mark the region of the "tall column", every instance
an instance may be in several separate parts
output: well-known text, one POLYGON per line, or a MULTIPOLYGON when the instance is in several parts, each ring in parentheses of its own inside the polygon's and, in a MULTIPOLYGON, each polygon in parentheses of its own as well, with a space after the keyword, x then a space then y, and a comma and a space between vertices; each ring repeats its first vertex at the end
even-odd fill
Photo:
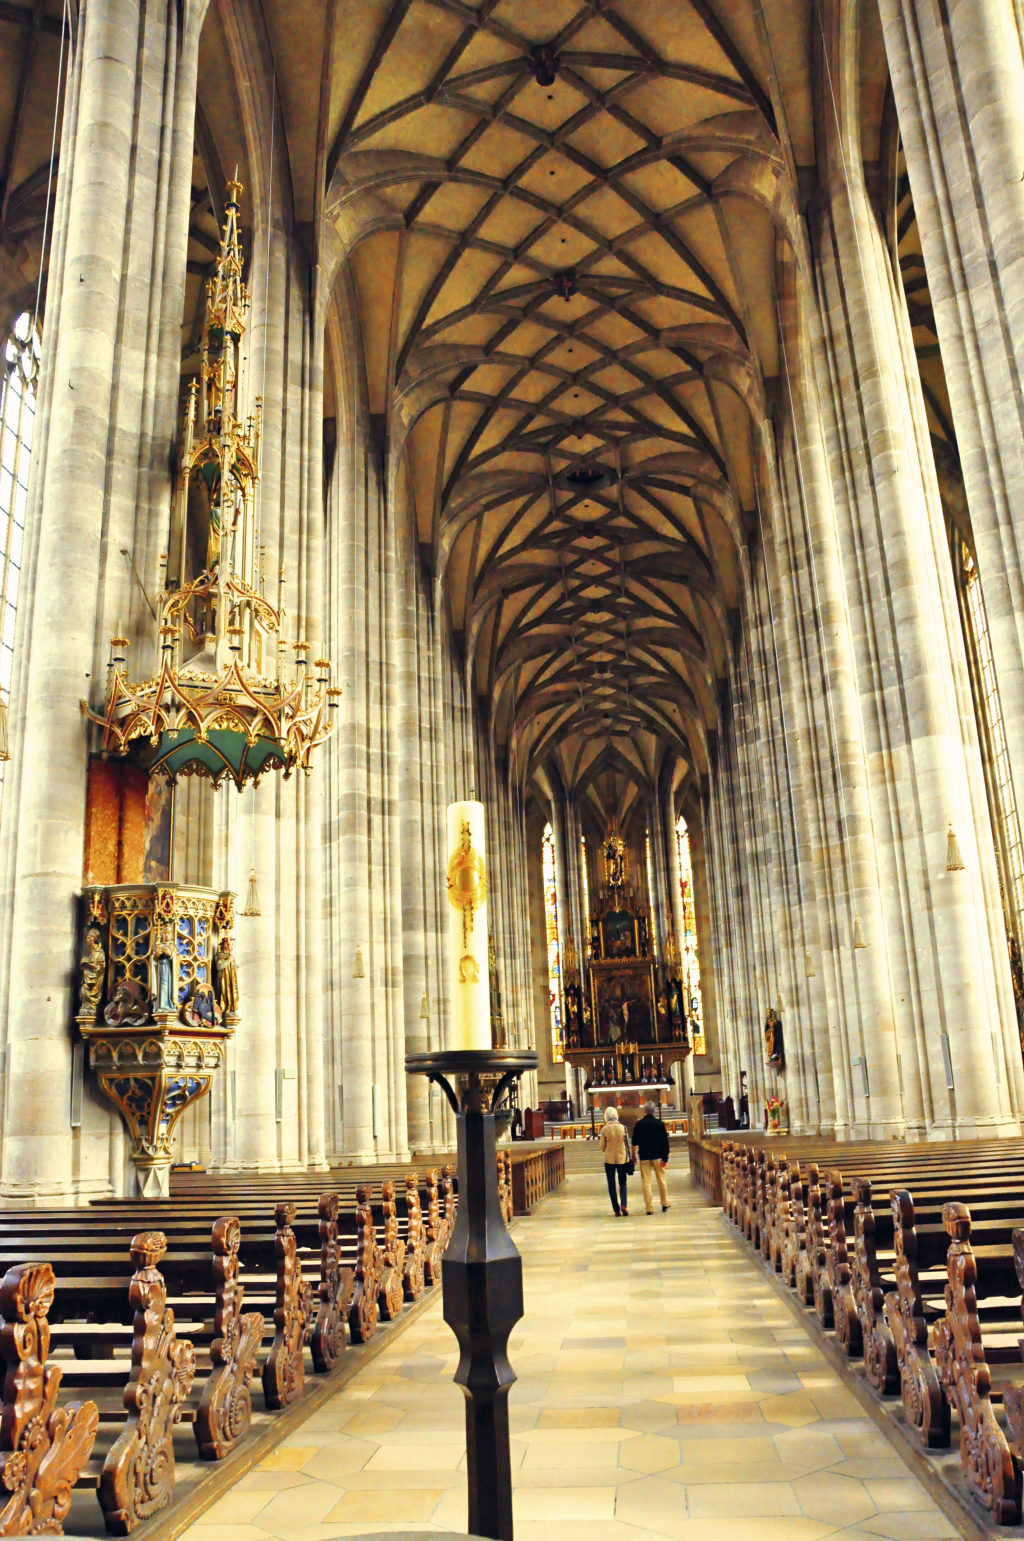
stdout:
POLYGON ((878 0, 893 89, 981 575, 1012 774, 1019 808, 1024 798, 1024 394, 1024 183, 1024 63, 1021 56, 1020 9, 1000 0, 878 0))
MULTIPOLYGON (((851 10, 831 5, 824 10, 822 67, 827 74, 821 167, 828 191, 817 241, 819 297, 826 335, 818 356, 823 391, 838 415, 826 432, 841 539, 862 713, 876 777, 873 792, 876 839, 897 880, 886 888, 888 934, 905 940, 917 1007, 916 1040, 933 1105, 931 1127, 961 1132, 1008 1131, 1016 1124, 1004 1085, 997 1088, 990 1025, 1012 1017, 1007 959, 994 954, 988 909, 998 900, 991 840, 982 837, 988 809, 974 735, 961 707, 970 697, 943 524, 909 329, 901 323, 889 260, 864 187, 859 141, 856 17, 851 10), (966 871, 946 872, 946 828, 951 819, 962 837, 966 871), (956 1093, 946 1096, 943 1043, 951 1055, 956 1093)), ((898 1118, 898 1105, 890 1093, 886 1119, 898 1118)), ((884 944, 879 934, 865 936, 869 948, 884 944)))
POLYGON ((18 753, 5 794, 5 842, 18 841, 13 861, 3 863, 11 881, 9 921, 6 1118, 0 1193, 26 1201, 108 1190, 110 1114, 89 1096, 81 1131, 68 1128, 77 892, 81 889, 88 734, 78 703, 102 685, 105 639, 120 616, 137 642, 143 614, 132 602, 119 551, 141 540, 152 553, 151 574, 167 520, 184 289, 198 42, 206 3, 173 4, 168 0, 95 0, 83 9, 65 115, 44 339, 43 410, 32 467, 34 522, 31 593, 19 611, 17 650, 26 660, 11 707, 11 733, 18 753))

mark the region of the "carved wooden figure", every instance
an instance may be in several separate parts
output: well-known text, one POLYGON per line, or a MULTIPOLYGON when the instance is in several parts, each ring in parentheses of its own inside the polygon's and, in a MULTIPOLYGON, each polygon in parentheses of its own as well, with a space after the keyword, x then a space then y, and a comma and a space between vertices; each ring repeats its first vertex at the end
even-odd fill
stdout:
POLYGON ((274 1410, 287 1406, 302 1393, 305 1378, 304 1345, 311 1325, 312 1305, 310 1288, 303 1278, 295 1235, 290 1225, 295 1215, 295 1203, 283 1202, 275 1207, 277 1276, 275 1316, 276 1335, 269 1355, 264 1365, 262 1379, 266 1406, 274 1410))
POLYGON ((763 1202, 761 1208, 761 1221, 759 1229, 759 1249, 763 1257, 768 1260, 770 1253, 772 1228, 774 1223, 774 1215, 776 1198, 777 1166, 774 1153, 768 1152, 765 1157, 763 1173, 763 1202))
POLYGON ((798 1163, 794 1162, 789 1170, 788 1198, 783 1230, 782 1250, 780 1266, 783 1282, 791 1288, 796 1288, 796 1274, 798 1258, 804 1244, 804 1213, 803 1184, 798 1163))
POLYGON ((384 1238, 380 1264, 380 1281, 378 1293, 378 1304, 381 1318, 386 1321, 394 1320, 401 1312, 404 1300, 403 1273, 405 1245, 399 1238, 397 1211, 395 1200, 395 1183, 389 1179, 382 1182, 382 1203, 384 1218, 384 1238))
POLYGON ((857 1201, 854 1214, 855 1236, 852 1276, 852 1287, 858 1317, 860 1321, 866 1376, 881 1395, 893 1395, 899 1390, 900 1380, 894 1341, 884 1316, 884 1299, 878 1263, 871 1182, 864 1178, 854 1179, 854 1193, 857 1201))
POLYGON ((776 1272, 781 1270, 784 1243, 789 1214, 790 1190, 790 1177, 788 1159, 784 1156, 777 1157, 776 1168, 774 1205, 769 1235, 768 1258, 776 1272))
POLYGON ((448 1245, 455 1225, 455 1204, 453 1174, 455 1170, 451 1164, 447 1164, 442 1169, 439 1192, 441 1208, 441 1225, 442 1237, 440 1251, 442 1256, 448 1245))
POLYGON ((836 1169, 829 1173, 828 1185, 826 1269, 831 1294, 834 1329, 841 1346, 848 1357, 860 1357, 863 1347, 861 1329, 852 1286, 852 1273, 846 1243, 844 1185, 842 1173, 836 1169))
POLYGON ((896 1291, 886 1293, 884 1307, 885 1319, 892 1335, 900 1377, 901 1398, 907 1422, 927 1448, 947 1448, 950 1442, 950 1409, 940 1385, 934 1364, 928 1352, 928 1328, 925 1317, 918 1267, 918 1248, 913 1200, 908 1190, 896 1190, 889 1195, 894 1221, 894 1242, 896 1291))
POLYGON ((146 1232, 134 1236, 129 1252, 136 1270, 129 1288, 129 1302, 135 1307, 131 1374, 123 1396, 128 1415, 124 1429, 106 1456, 99 1486, 99 1498, 108 1530, 116 1534, 127 1534, 170 1502, 175 1478, 173 1431, 194 1380, 196 1360, 192 1342, 177 1339, 173 1311, 166 1307, 166 1285, 157 1265, 168 1247, 162 1232, 146 1232))
POLYGON ((819 1180, 811 1188, 809 1198, 806 1251, 814 1306, 821 1324, 825 1329, 833 1326, 833 1311, 832 1292, 827 1267, 828 1238, 827 1233, 827 1213, 828 1195, 822 1193, 822 1186, 819 1180))
POLYGON ((426 1248, 426 1237, 418 1191, 418 1177, 414 1172, 406 1175, 406 1201, 408 1224, 405 1258, 403 1272, 403 1284, 405 1299, 411 1301, 419 1299, 425 1291, 424 1267, 426 1248))
POLYGON ((217 1219, 212 1231, 213 1269, 215 1288, 214 1337, 209 1348, 213 1371, 205 1387, 197 1411, 194 1431, 201 1458, 219 1461, 249 1433, 252 1408, 250 1388, 263 1340, 264 1316, 258 1312, 241 1315, 245 1291, 239 1280, 240 1220, 234 1216, 217 1219))
POLYGON ((441 1257, 443 1250, 443 1243, 438 1194, 438 1174, 436 1169, 429 1169, 426 1175, 427 1203, 426 1228, 425 1278, 428 1286, 435 1286, 441 1282, 441 1257))
POLYGON ((318 1294, 320 1303, 313 1330, 311 1350, 316 1373, 326 1373, 333 1369, 346 1348, 346 1322, 355 1286, 355 1270, 341 1264, 338 1231, 339 1196, 336 1192, 321 1195, 318 1203, 319 1231, 321 1242, 321 1270, 318 1294))
POLYGON ((944 1391, 955 1407, 959 1418, 961 1463, 968 1486, 997 1524, 1012 1525, 1020 1524, 1022 1478, 1020 1464, 1013 1457, 990 1401, 991 1383, 977 1310, 977 1267, 971 1244, 971 1215, 965 1204, 951 1202, 943 1205, 943 1224, 950 1238, 947 1260, 946 1313, 933 1330, 933 1345, 936 1368, 944 1391))
POLYGON ((367 1343, 376 1331, 379 1315, 379 1273, 378 1248, 370 1199, 371 1191, 368 1185, 360 1185, 356 1192, 357 1251, 353 1300, 348 1314, 352 1343, 367 1343))
POLYGON ((93 1401, 56 1406, 63 1371, 58 1364, 47 1362, 50 1338, 48 1315, 54 1296, 54 1273, 48 1262, 11 1267, 0 1285, 0 1353, 5 1365, 2 1419, 0 1423, 0 1463, 3 1485, 10 1497, 0 1512, 0 1536, 63 1534, 62 1524, 70 1508, 72 1490, 91 1453, 98 1429, 98 1410, 93 1401))

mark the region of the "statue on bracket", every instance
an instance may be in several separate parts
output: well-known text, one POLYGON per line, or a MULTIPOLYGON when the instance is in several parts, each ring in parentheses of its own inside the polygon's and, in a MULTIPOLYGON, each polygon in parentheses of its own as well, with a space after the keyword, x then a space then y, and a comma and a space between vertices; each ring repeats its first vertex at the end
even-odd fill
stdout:
POLYGON ((238 989, 237 970, 233 950, 233 938, 230 931, 225 931, 221 935, 215 959, 215 975, 217 987, 217 1000, 223 1014, 227 1017, 236 1016, 238 1012, 238 989))
POLYGON ((767 1059, 769 1066, 779 1071, 785 1071, 785 1061, 782 1024, 774 1009, 769 1007, 766 1017, 763 1030, 767 1059))
POLYGON ((90 925, 86 932, 83 954, 79 962, 80 974, 80 1020, 93 1021, 98 1020, 106 967, 106 955, 100 939, 100 932, 96 926, 90 925))
POLYGON ((176 1010, 175 973, 175 934, 173 922, 161 919, 156 925, 153 952, 154 969, 153 990, 155 1000, 154 1013, 160 1015, 174 1015, 176 1010))

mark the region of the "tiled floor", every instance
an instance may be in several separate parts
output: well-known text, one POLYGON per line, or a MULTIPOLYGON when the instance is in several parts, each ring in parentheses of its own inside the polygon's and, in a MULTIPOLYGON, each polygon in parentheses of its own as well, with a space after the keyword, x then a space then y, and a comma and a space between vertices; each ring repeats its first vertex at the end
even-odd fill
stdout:
MULTIPOLYGON (((510 1399, 517 1541, 549 1541, 555 1521, 559 1541, 627 1541, 660 1536, 687 1541, 807 1541, 836 1534, 906 1541, 957 1534, 781 1304, 724 1222, 675 1167, 669 1212, 613 1217, 600 1169, 574 1176, 530 1218, 517 1222, 515 1236, 524 1260, 526 1312, 510 1343, 518 1380, 510 1399)), ((386 1528, 466 1531, 463 1398, 451 1380, 457 1357, 437 1300, 406 1332, 187 1531, 185 1541, 312 1541, 386 1528)))

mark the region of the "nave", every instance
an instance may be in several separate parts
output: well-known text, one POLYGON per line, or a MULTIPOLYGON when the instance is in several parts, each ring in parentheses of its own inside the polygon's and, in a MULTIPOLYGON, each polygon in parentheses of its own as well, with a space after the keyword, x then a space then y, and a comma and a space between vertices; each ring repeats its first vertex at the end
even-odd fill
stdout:
MULTIPOLYGON (((671 1210, 645 1217, 638 1176, 630 1184, 631 1215, 617 1220, 610 1211, 598 1157, 591 1148, 570 1152, 568 1180, 528 1216, 517 1219, 512 1233, 524 1262, 525 1315, 510 1339, 510 1357, 518 1378, 510 1397, 516 1541, 545 1541, 556 1525, 560 1541, 740 1541, 815 1541, 826 1536, 914 1541, 957 1534, 813 1345, 722 1216, 691 1183, 677 1155, 669 1163, 671 1210)), ((376 1358, 184 1533, 183 1541, 314 1541, 386 1530, 463 1531, 467 1514, 463 1396, 451 1379, 458 1357, 437 1298, 376 1358)))

